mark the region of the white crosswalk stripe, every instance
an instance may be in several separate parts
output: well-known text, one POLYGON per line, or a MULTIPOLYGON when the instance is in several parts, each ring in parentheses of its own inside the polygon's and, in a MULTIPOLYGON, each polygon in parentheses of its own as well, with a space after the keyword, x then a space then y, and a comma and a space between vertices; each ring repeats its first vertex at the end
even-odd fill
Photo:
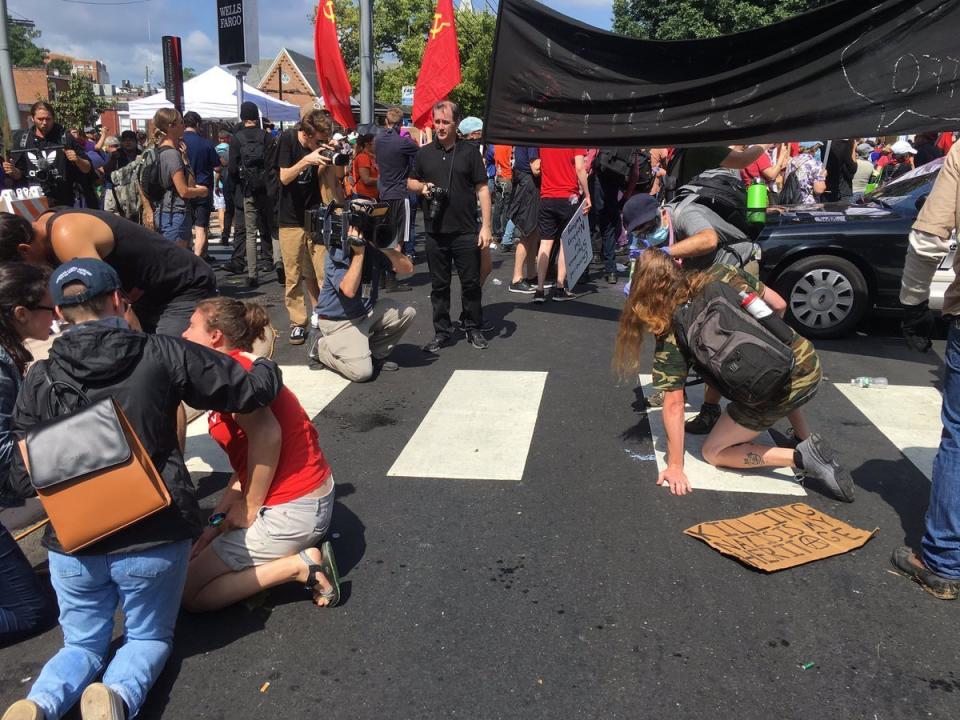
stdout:
MULTIPOLYGON (((804 488, 795 480, 793 471, 787 468, 751 470, 747 471, 717 468, 702 460, 702 447, 705 436, 686 434, 684 463, 686 475, 694 489, 802 496, 806 495, 804 488)), ((658 472, 666 468, 666 435, 663 423, 661 408, 648 408, 648 415, 658 472)), ((687 417, 697 414, 703 398, 703 385, 687 387, 687 417)), ((649 398, 653 391, 651 375, 640 375, 644 396, 649 398)), ((761 438, 762 443, 767 439, 761 438)))
POLYGON ((932 480, 932 465, 939 443, 942 426, 940 415, 942 399, 940 394, 935 388, 927 386, 890 386, 886 388, 862 388, 846 383, 836 383, 836 388, 928 478, 932 480))
MULTIPOLYGON (((303 365, 281 365, 285 385, 294 393, 310 417, 315 417, 351 383, 334 372, 326 370, 314 371, 303 365)), ((188 426, 185 457, 187 469, 191 472, 205 473, 214 472, 232 472, 226 455, 221 449, 208 435, 208 425, 205 414, 188 426)))
POLYGON ((547 372, 528 372, 457 370, 451 377, 406 446, 389 471, 389 476, 521 481, 523 474, 547 376, 547 372))

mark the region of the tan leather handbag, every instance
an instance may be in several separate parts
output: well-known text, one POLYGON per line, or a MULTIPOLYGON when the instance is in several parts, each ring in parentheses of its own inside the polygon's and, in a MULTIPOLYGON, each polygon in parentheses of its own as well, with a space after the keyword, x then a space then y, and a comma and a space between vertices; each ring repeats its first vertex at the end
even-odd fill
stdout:
POLYGON ((83 393, 66 383, 52 382, 51 394, 57 386, 66 386, 88 405, 41 423, 29 430, 19 446, 32 483, 57 535, 60 544, 67 554, 82 549, 171 505, 171 498, 163 480, 119 405, 111 397, 90 404, 83 393))

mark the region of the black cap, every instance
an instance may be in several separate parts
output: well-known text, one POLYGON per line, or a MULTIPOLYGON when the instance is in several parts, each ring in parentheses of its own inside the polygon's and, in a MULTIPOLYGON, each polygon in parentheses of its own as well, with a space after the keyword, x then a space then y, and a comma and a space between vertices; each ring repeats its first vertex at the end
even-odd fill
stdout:
POLYGON ((49 282, 49 287, 54 304, 61 307, 81 304, 94 298, 119 289, 121 285, 119 277, 114 268, 101 260, 90 258, 77 258, 61 265, 54 270, 49 282), (64 286, 74 282, 80 282, 86 287, 85 292, 67 297, 63 293, 64 286))
POLYGON ((240 117, 241 121, 260 121, 260 114, 257 105, 251 101, 245 101, 241 104, 240 111, 240 117))
POLYGON ((121 133, 120 138, 121 141, 126 140, 130 140, 137 141, 137 135, 135 131, 130 130, 126 130, 121 133))
POLYGON ((659 210, 659 206, 657 200, 652 196, 648 194, 637 194, 628 199, 623 208, 622 215, 623 226, 626 231, 630 232, 636 228, 645 225, 657 217, 659 210))

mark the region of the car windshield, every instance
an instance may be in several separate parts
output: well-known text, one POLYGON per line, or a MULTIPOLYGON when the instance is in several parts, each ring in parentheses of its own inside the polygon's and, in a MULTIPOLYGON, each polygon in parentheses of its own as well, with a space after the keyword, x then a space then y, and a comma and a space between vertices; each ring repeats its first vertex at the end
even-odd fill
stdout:
POLYGON ((943 159, 939 158, 918 168, 864 196, 861 202, 865 204, 875 203, 886 208, 901 209, 916 213, 917 202, 920 197, 929 193, 943 163, 943 159))

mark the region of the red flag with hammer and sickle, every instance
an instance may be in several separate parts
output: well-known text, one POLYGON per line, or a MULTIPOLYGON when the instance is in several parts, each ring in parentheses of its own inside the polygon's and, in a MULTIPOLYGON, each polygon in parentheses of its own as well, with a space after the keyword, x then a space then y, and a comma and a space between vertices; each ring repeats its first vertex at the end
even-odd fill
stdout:
POLYGON ((459 52, 452 0, 438 0, 415 88, 412 121, 416 127, 424 127, 431 124, 431 112, 434 104, 447 98, 449 94, 461 81, 459 52))
POLYGON ((336 20, 333 0, 322 0, 317 8, 314 39, 316 71, 325 106, 335 121, 345 128, 355 128, 356 124, 351 109, 351 87, 341 52, 336 27, 336 20))

